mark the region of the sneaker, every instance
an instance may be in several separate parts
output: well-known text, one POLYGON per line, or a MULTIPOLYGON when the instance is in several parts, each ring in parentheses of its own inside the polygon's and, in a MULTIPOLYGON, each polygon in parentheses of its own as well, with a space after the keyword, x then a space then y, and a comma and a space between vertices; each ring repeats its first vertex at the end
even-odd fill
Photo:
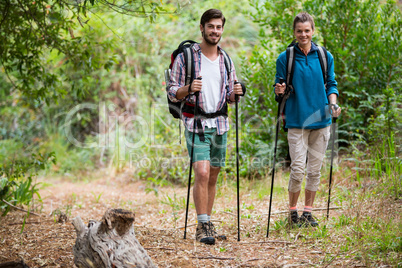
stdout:
POLYGON ((318 225, 318 223, 314 217, 313 217, 311 212, 303 212, 303 213, 299 220, 302 225, 307 227, 309 226, 313 227, 317 227, 318 225))
POLYGON ((197 226, 196 235, 196 241, 206 244, 211 245, 215 244, 215 239, 213 236, 213 235, 210 230, 210 226, 209 226, 208 222, 203 223, 199 222, 197 226))
POLYGON ((290 211, 288 220, 292 228, 293 227, 298 227, 302 226, 300 224, 300 219, 297 211, 290 211))
POLYGON ((215 227, 211 221, 208 222, 210 230, 210 231, 213 237, 218 240, 225 240, 227 239, 225 235, 218 235, 218 233, 216 231, 215 227))

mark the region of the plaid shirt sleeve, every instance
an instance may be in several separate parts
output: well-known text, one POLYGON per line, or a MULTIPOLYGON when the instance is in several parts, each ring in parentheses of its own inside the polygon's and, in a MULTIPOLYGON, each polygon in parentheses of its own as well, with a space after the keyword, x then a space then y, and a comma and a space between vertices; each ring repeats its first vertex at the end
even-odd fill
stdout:
POLYGON ((177 102, 181 101, 176 98, 176 93, 179 88, 184 86, 185 82, 185 75, 183 71, 184 69, 184 59, 183 54, 179 54, 176 58, 173 64, 170 76, 170 79, 168 89, 168 93, 169 99, 173 102, 177 102))
MULTIPOLYGON (((232 60, 231 61, 231 70, 232 70, 230 75, 229 80, 227 84, 228 84, 228 88, 226 94, 226 102, 230 104, 231 103, 233 103, 234 102, 230 100, 230 97, 233 92, 234 88, 234 82, 237 81, 237 78, 234 64, 232 60)), ((225 79, 227 79, 227 75, 226 74, 225 79)))
MULTIPOLYGON (((168 89, 168 93, 169 99, 173 102, 179 102, 183 100, 184 99, 177 99, 176 96, 178 89, 184 86, 185 86, 185 73, 184 58, 184 54, 180 53, 176 58, 173 64, 170 76, 170 79, 168 89)), ((188 96, 184 98, 189 102, 193 102, 194 96, 188 96)))

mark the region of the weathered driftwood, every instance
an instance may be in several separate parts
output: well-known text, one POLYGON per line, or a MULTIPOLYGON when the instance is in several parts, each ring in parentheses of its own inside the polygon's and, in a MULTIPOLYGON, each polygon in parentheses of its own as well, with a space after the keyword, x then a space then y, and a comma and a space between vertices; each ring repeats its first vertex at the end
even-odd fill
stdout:
POLYGON ((29 268, 29 266, 27 266, 23 260, 19 260, 21 261, 15 261, 0 263, 0 268, 29 268))
POLYGON ((87 228, 79 216, 73 219, 72 223, 76 229, 77 235, 76 242, 73 249, 75 265, 80 268, 94 267, 99 268, 103 267, 107 268, 118 267, 156 267, 144 249, 135 237, 133 225, 134 219, 134 213, 129 211, 118 209, 108 209, 100 222, 94 221, 89 222, 87 228))

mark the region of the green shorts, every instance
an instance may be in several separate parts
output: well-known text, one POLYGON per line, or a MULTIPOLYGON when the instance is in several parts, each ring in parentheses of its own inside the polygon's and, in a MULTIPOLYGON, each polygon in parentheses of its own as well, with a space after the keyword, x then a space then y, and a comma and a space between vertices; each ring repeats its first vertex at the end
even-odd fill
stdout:
MULTIPOLYGON (((197 133, 195 133, 193 163, 198 161, 205 160, 210 161, 211 166, 221 167, 225 166, 225 162, 227 142, 227 131, 222 135, 216 135, 217 129, 215 128, 211 128, 205 127, 204 133, 205 141, 201 142, 197 133)), ((192 146, 193 132, 189 132, 186 128, 185 133, 187 144, 188 153, 190 157, 192 146)))

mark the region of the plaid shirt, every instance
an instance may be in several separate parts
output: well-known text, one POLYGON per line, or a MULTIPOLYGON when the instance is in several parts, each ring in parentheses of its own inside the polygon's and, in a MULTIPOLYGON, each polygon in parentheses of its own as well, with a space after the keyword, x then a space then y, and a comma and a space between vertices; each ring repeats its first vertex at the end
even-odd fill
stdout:
MULTIPOLYGON (((226 102, 231 104, 230 97, 233 91, 234 83, 237 80, 234 66, 231 60, 231 71, 229 82, 227 72, 224 62, 224 57, 219 46, 218 45, 219 55, 219 66, 222 79, 221 96, 218 104, 217 111, 221 109, 226 102)), ((176 99, 176 94, 177 90, 185 85, 185 76, 186 70, 185 66, 184 54, 180 53, 175 60, 171 72, 168 90, 168 95, 171 101, 176 102, 183 101, 176 99)), ((192 46, 195 70, 195 77, 199 77, 201 70, 201 49, 198 43, 192 46)), ((216 117, 217 134, 222 135, 229 130, 229 120, 223 116, 216 117)), ((194 132, 194 119, 183 115, 182 116, 183 123, 190 132, 194 132)), ((203 111, 205 102, 203 92, 201 89, 199 96, 199 106, 203 111)), ((194 104, 195 102, 195 95, 189 95, 184 98, 185 101, 194 104)), ((202 128, 205 129, 205 120, 201 119, 202 128)), ((197 128, 195 132, 198 133, 197 128)))

